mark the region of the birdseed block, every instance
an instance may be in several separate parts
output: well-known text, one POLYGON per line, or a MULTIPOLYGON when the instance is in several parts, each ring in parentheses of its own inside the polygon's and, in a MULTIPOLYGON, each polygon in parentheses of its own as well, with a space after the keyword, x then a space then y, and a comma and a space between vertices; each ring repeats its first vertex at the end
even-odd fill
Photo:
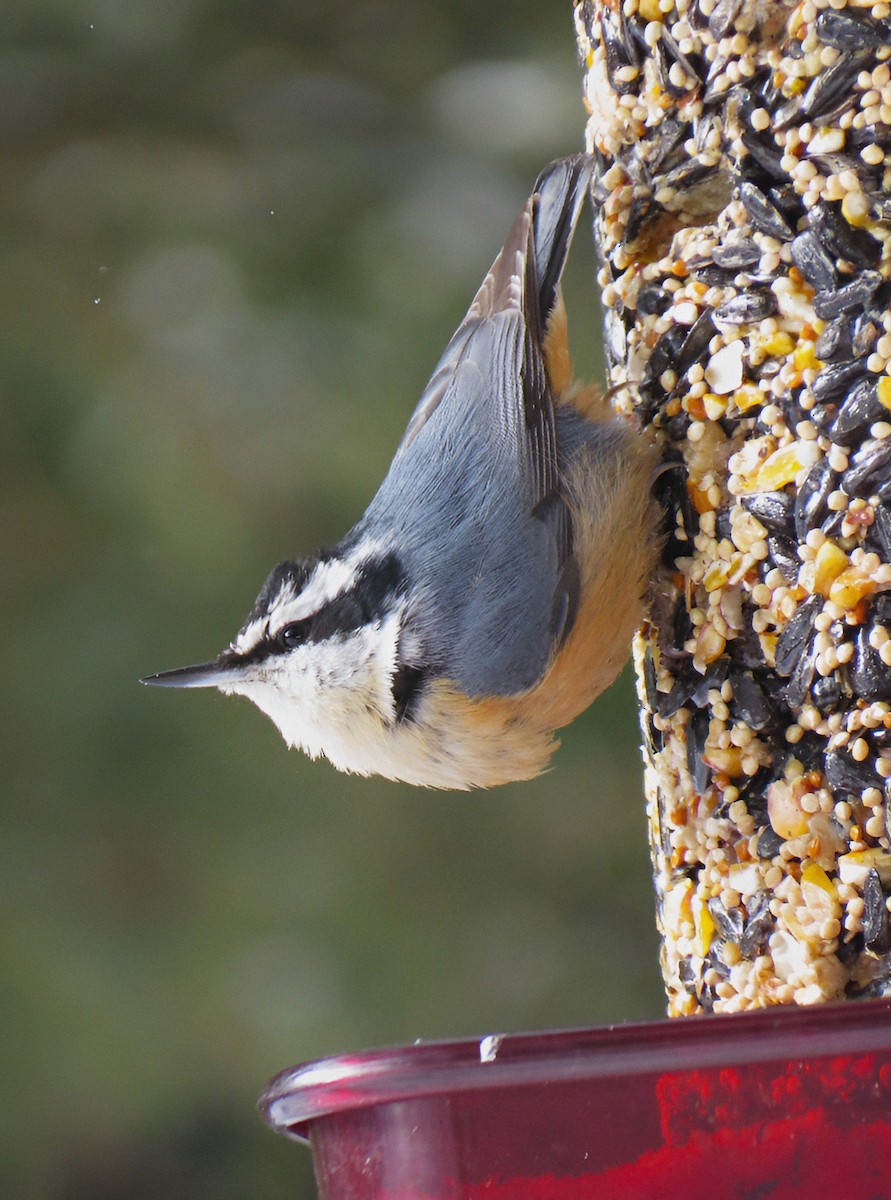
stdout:
POLYGON ((588 142, 596 161, 594 192, 608 372, 621 406, 660 438, 667 468, 659 482, 666 508, 665 572, 634 650, 642 712, 647 802, 668 1007, 672 1015, 891 994, 891 844, 888 820, 891 785, 891 181, 891 5, 837 0, 581 0, 574 6, 590 115, 588 142))

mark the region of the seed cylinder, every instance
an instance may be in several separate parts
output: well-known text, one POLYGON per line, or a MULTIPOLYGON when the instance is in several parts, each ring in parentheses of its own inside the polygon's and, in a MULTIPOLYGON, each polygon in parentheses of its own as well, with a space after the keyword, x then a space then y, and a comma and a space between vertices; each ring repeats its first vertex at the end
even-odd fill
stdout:
POLYGON ((891 778, 891 260, 891 8, 886 4, 775 0, 581 0, 574 7, 590 116, 588 141, 597 163, 594 190, 608 375, 619 405, 660 439, 667 468, 658 481, 666 512, 664 569, 634 649, 644 741, 645 781, 664 975, 671 1015, 884 995, 891 991, 891 842, 887 828, 891 778))

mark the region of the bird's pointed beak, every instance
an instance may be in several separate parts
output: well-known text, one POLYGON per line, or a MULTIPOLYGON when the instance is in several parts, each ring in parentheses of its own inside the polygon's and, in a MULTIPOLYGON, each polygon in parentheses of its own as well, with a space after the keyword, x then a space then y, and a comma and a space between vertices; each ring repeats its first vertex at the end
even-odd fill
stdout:
POLYGON ((214 661, 175 669, 148 676, 139 681, 145 685, 176 688, 196 688, 211 687, 226 688, 243 680, 245 671, 242 664, 227 662, 223 658, 214 661))

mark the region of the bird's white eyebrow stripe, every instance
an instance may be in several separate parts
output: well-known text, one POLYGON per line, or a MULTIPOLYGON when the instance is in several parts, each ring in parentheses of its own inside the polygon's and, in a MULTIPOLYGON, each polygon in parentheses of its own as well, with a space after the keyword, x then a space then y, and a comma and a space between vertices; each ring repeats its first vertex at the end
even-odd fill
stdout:
POLYGON ((264 637, 266 626, 266 618, 255 620, 241 630, 230 645, 230 649, 240 655, 245 654, 257 645, 264 637))
POLYGON ((359 578, 363 565, 379 553, 379 545, 367 538, 353 549, 347 557, 326 559, 316 565, 305 586, 296 595, 293 583, 285 583, 272 603, 267 614, 253 621, 241 631, 232 644, 232 649, 239 654, 247 654, 266 638, 290 622, 303 620, 315 614, 349 590, 359 578))
POLYGON ((358 571, 358 559, 355 554, 346 559, 331 559, 318 564, 298 597, 281 597, 281 605, 277 599, 270 614, 270 626, 274 626, 287 613, 287 620, 300 620, 313 614, 347 590, 355 581, 358 571))

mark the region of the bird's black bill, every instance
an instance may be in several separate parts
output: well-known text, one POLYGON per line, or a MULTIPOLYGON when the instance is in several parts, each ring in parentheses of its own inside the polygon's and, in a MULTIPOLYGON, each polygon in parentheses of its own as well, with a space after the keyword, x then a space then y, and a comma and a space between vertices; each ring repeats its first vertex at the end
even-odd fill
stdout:
POLYGON ((148 676, 139 681, 146 685, 163 687, 180 688, 223 687, 236 681, 241 678, 242 672, 236 667, 214 661, 171 670, 148 676))

